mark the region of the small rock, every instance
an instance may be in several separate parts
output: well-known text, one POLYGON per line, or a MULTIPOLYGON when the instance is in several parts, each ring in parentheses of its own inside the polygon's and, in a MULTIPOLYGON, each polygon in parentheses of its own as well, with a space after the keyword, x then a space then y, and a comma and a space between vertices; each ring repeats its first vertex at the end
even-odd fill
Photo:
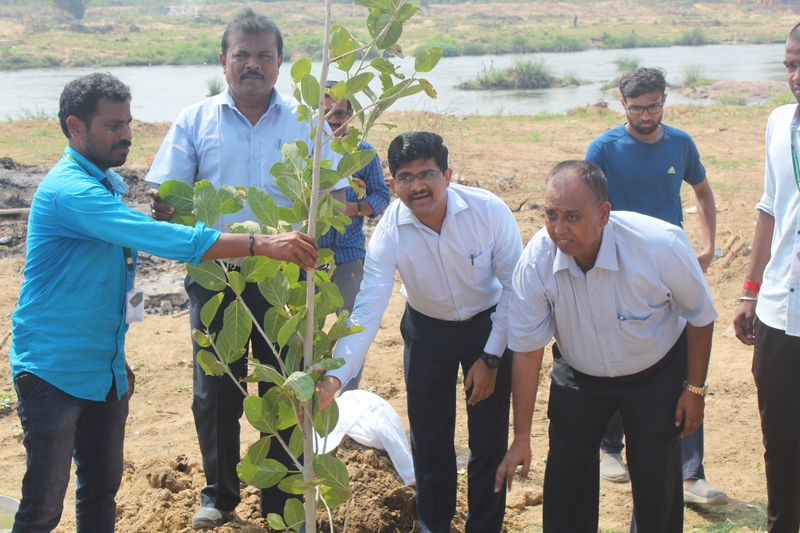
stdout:
POLYGON ((541 505, 543 498, 542 493, 531 489, 513 492, 509 494, 507 501, 506 507, 510 509, 521 510, 526 507, 541 505))

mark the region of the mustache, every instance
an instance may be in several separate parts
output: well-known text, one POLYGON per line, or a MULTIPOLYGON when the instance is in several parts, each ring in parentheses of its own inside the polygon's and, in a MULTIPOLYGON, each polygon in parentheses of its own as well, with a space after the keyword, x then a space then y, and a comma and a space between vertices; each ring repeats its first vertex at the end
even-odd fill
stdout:
POLYGON ((126 140, 122 140, 117 142, 112 145, 112 149, 123 148, 130 148, 132 144, 131 141, 126 140))
POLYGON ((256 71, 248 70, 250 71, 246 71, 240 76, 240 80, 249 79, 258 79, 263 80, 264 76, 260 73, 256 71))

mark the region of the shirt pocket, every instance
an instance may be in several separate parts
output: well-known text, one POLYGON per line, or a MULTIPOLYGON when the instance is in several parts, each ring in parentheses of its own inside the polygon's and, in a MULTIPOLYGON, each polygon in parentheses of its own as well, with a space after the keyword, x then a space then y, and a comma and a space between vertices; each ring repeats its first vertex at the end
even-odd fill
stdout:
POLYGON ((470 264, 470 274, 469 279, 476 285, 485 283, 492 275, 492 262, 491 251, 487 250, 471 252, 468 257, 470 264))

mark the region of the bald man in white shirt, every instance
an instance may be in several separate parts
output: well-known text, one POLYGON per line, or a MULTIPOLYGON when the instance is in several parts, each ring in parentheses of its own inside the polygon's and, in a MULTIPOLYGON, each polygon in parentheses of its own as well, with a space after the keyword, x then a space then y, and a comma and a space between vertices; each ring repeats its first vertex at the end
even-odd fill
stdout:
POLYGON ((693 432, 702 420, 713 323, 717 315, 707 284, 685 233, 678 227, 639 213, 609 210, 606 179, 600 167, 585 161, 565 161, 550 172, 545 192, 545 227, 534 236, 525 249, 514 274, 514 293, 509 310, 509 348, 513 350, 514 441, 497 473, 497 490, 510 485, 518 464, 527 476, 531 458, 530 445, 531 425, 544 347, 556 337, 549 403, 549 447, 544 486, 543 524, 545 533, 585 533, 598 531, 599 463, 597 449, 610 418, 618 408, 624 421, 634 502, 634 514, 639 530, 651 533, 675 533, 683 531, 683 504, 679 437, 693 432))
POLYGON ((523 246, 515 218, 500 198, 484 190, 451 184, 446 149, 440 136, 429 132, 409 132, 396 137, 389 147, 390 184, 399 198, 387 209, 370 240, 365 263, 365 274, 351 320, 365 329, 340 340, 334 354, 347 360, 344 367, 329 373, 321 385, 322 405, 327 406, 337 390, 360 371, 367 351, 376 334, 393 289, 396 271, 404 282, 401 292, 408 302, 400 327, 404 340, 405 377, 420 525, 424 532, 449 533, 456 502, 457 475, 454 436, 456 403, 455 394, 459 364, 465 376, 470 453, 467 478, 469 512, 465 526, 468 533, 500 533, 503 523, 506 494, 493 492, 494 474, 507 446, 511 359, 507 349, 507 312, 511 289, 511 276, 523 246))

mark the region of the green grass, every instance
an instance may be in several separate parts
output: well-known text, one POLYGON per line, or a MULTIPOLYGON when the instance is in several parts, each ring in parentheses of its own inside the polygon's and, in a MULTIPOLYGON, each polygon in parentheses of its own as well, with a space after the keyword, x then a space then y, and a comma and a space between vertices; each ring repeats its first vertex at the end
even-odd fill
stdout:
POLYGON ((630 55, 626 56, 620 56, 615 59, 614 62, 616 64, 618 71, 622 74, 627 73, 639 67, 641 63, 640 57, 635 55, 630 55))
POLYGON ((687 65, 684 69, 684 84, 693 87, 709 85, 714 81, 704 76, 703 69, 700 65, 687 65))
POLYGON ((484 67, 474 80, 462 81, 456 86, 460 89, 469 90, 528 90, 548 88, 558 86, 577 85, 582 82, 571 73, 561 78, 555 76, 549 68, 542 61, 524 60, 515 60, 511 66, 506 68, 484 67))
POLYGON ((791 104, 797 103, 797 101, 792 93, 788 92, 782 92, 773 96, 768 100, 767 105, 773 107, 777 107, 782 105, 791 104))
POLYGON ((716 99, 720 104, 727 105, 743 106, 747 104, 747 99, 743 97, 737 96, 727 96, 716 99))
POLYGON ((711 40, 706 34, 703 28, 697 27, 684 31, 674 44, 690 46, 697 46, 714 43, 715 41, 711 40))

